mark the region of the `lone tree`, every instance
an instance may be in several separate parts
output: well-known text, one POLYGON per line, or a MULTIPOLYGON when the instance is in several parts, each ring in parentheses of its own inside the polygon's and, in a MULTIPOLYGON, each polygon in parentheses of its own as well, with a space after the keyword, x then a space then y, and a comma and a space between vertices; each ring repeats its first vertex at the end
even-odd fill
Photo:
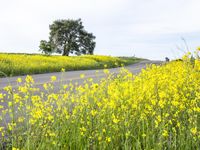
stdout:
POLYGON ((46 54, 50 54, 54 52, 62 54, 63 56, 67 56, 71 53, 78 55, 85 54, 93 54, 94 49, 96 44, 94 40, 95 36, 91 33, 89 33, 85 30, 81 20, 82 19, 74 20, 68 19, 70 20, 57 20, 55 21, 49 26, 50 30, 50 34, 49 41, 41 40, 40 43, 40 47, 39 45, 40 50, 46 54))

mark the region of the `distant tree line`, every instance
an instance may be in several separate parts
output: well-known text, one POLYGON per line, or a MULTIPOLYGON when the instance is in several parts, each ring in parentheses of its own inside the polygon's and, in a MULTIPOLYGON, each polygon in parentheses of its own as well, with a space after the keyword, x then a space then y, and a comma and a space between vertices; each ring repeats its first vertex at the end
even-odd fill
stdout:
POLYGON ((85 54, 93 54, 96 43, 94 40, 95 40, 95 36, 91 33, 89 33, 85 30, 83 25, 81 19, 74 20, 70 19, 67 20, 57 20, 53 22, 54 23, 49 26, 50 31, 49 35, 49 41, 43 40, 40 41, 40 45, 39 47, 42 52, 46 54, 56 53, 60 53, 64 56, 69 56, 70 52, 72 54, 78 55, 85 54))

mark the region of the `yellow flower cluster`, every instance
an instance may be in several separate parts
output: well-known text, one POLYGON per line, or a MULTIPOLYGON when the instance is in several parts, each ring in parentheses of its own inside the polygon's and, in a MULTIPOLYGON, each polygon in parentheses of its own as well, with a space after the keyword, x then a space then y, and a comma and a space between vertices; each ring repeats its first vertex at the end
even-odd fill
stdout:
MULTIPOLYGON (((85 79, 85 84, 81 85, 74 84, 60 85, 60 91, 55 93, 53 90, 53 84, 57 79, 53 76, 48 83, 43 85, 41 89, 35 88, 33 79, 29 76, 25 79, 26 83, 21 85, 15 91, 10 87, 5 88, 4 94, 0 94, 0 101, 5 100, 0 103, 0 109, 1 113, 0 122, 4 123, 6 116, 10 115, 10 122, 0 128, 1 144, 10 141, 13 147, 21 149, 140 149, 138 150, 147 149, 198 149, 200 144, 200 69, 200 61, 196 60, 194 64, 189 61, 176 61, 160 66, 152 65, 148 67, 136 76, 127 70, 122 69, 120 74, 116 75, 111 74, 106 71, 106 78, 97 83, 90 79, 85 79), (8 102, 8 108, 3 107, 5 102, 8 102)), ((80 76, 84 79, 84 74, 80 76)), ((21 79, 16 80, 21 83, 21 79)))

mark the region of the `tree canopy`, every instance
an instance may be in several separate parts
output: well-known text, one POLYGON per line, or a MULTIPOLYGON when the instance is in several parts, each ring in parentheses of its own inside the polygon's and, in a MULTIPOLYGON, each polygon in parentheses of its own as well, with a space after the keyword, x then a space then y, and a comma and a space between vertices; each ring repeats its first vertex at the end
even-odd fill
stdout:
POLYGON ((67 56, 71 53, 78 55, 85 54, 93 54, 94 49, 96 44, 94 40, 95 36, 91 33, 89 33, 85 30, 83 25, 81 19, 74 20, 70 19, 66 20, 57 20, 52 23, 49 27, 50 28, 50 32, 49 41, 41 40, 40 43, 40 47, 39 45, 40 50, 46 54, 49 54, 54 52, 59 53, 65 56, 67 56))

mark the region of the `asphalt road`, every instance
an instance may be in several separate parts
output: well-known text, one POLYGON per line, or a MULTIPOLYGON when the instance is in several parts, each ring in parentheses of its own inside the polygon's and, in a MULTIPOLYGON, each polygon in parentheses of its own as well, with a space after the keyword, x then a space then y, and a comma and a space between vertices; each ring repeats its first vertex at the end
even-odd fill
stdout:
MULTIPOLYGON (((35 82, 35 86, 40 87, 38 88, 42 89, 42 84, 50 82, 51 78, 51 76, 56 76, 57 78, 58 79, 54 82, 54 86, 58 88, 61 82, 65 84, 69 83, 69 82, 81 84, 85 79, 89 78, 93 78, 94 81, 98 82, 101 78, 105 77, 105 75, 102 68, 98 70, 86 70, 74 71, 60 72, 41 74, 31 75, 33 78, 35 82), (84 79, 80 78, 80 74, 84 74, 85 75, 84 79)), ((130 65, 125 67, 126 68, 134 74, 136 74, 146 67, 146 65, 151 64, 160 64, 163 62, 159 61, 152 61, 146 60, 135 64, 130 65)), ((15 77, 0 78, 0 93, 3 92, 3 88, 6 86, 11 85, 14 89, 17 88, 17 84, 16 80, 19 78, 21 78, 24 83, 26 76, 17 76, 15 77)), ((116 74, 119 73, 120 68, 113 68, 108 70, 111 72, 116 74)))

